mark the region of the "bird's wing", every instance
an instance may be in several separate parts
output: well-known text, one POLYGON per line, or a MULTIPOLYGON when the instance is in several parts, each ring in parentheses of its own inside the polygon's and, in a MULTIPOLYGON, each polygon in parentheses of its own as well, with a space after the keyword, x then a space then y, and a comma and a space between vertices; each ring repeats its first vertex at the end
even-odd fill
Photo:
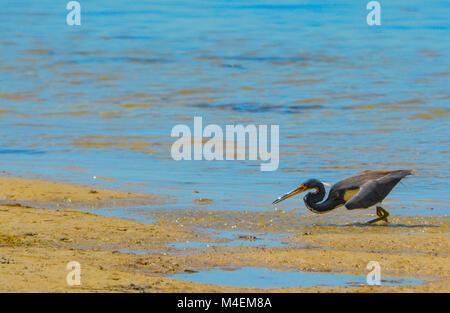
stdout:
POLYGON ((346 208, 350 210, 355 209, 360 209, 367 208, 381 202, 391 191, 400 181, 404 177, 411 174, 411 171, 407 170, 402 171, 398 171, 390 173, 378 179, 368 181, 368 182, 361 186, 361 189, 345 204, 346 208))

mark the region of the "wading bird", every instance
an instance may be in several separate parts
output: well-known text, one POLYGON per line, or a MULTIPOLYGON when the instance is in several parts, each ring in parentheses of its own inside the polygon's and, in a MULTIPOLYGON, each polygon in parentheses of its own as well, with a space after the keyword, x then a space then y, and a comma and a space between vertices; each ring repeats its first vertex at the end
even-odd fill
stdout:
POLYGON ((366 209, 376 205, 376 212, 379 217, 375 219, 368 221, 369 224, 382 220, 388 222, 387 218, 390 214, 380 206, 381 203, 396 185, 406 176, 412 174, 412 170, 402 169, 398 170, 368 170, 348 177, 331 186, 327 199, 323 201, 326 194, 324 184, 316 179, 310 179, 285 195, 276 199, 273 204, 278 203, 302 192, 312 189, 317 191, 308 193, 303 199, 307 208, 313 212, 318 213, 324 213, 330 211, 343 205, 349 210, 358 209, 366 209))

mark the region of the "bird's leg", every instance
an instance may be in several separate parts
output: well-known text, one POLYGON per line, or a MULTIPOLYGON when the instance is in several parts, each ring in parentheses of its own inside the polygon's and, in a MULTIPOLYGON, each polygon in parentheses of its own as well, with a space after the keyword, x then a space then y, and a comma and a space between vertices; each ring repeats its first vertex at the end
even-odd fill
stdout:
POLYGON ((377 216, 378 214, 379 218, 374 219, 367 222, 369 224, 371 224, 381 220, 385 220, 383 221, 388 222, 387 216, 388 218, 389 214, 386 210, 379 206, 376 207, 377 212, 377 216))
POLYGON ((382 216, 384 221, 387 222, 388 222, 388 219, 387 218, 390 214, 385 209, 380 206, 378 206, 377 209, 377 214, 379 217, 381 213, 381 217, 382 216))

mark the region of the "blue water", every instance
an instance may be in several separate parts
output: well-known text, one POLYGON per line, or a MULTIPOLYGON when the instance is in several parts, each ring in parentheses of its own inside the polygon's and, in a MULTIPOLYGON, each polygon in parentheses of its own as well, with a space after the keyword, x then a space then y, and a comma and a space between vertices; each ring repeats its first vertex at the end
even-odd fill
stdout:
MULTIPOLYGON (((190 273, 182 273, 171 276, 171 278, 195 282, 236 287, 278 288, 297 287, 303 287, 307 288, 316 286, 337 287, 353 287, 363 285, 367 285, 367 280, 366 276, 355 276, 343 274, 329 273, 294 271, 279 271, 262 268, 245 267, 234 270, 213 269, 213 270, 189 274, 190 273)), ((389 278, 381 277, 380 281, 381 285, 390 286, 418 284, 423 281, 411 278, 389 278)))
MULTIPOLYGON (((366 23, 366 1, 212 1, 121 1, 115 0, 81 1, 81 26, 66 26, 66 2, 0 0, 0 169, 10 175, 41 178, 158 194, 170 195, 173 200, 147 209, 195 208, 200 207, 216 210, 272 210, 271 201, 311 177, 333 183, 360 170, 382 168, 414 168, 418 173, 394 189, 385 205, 392 214, 448 216, 450 183, 449 148, 449 27, 450 5, 448 1, 409 1, 382 2, 382 25, 369 27, 366 23), (175 139, 170 137, 172 127, 180 123, 192 126, 194 116, 202 116, 205 124, 255 124, 280 125, 280 162, 278 171, 261 173, 258 161, 173 161, 169 150, 175 139), (208 198, 214 202, 203 207, 192 201, 197 198, 208 198)), ((280 208, 303 207, 303 202, 292 199, 281 204, 280 208)))

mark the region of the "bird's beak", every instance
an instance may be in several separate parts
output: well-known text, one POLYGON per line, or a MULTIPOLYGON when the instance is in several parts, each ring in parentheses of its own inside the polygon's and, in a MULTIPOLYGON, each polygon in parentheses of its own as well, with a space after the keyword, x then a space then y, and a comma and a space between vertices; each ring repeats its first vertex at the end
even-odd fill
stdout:
POLYGON ((303 192, 307 190, 309 188, 304 184, 303 184, 299 186, 299 187, 276 199, 272 204, 276 204, 289 198, 303 192))

